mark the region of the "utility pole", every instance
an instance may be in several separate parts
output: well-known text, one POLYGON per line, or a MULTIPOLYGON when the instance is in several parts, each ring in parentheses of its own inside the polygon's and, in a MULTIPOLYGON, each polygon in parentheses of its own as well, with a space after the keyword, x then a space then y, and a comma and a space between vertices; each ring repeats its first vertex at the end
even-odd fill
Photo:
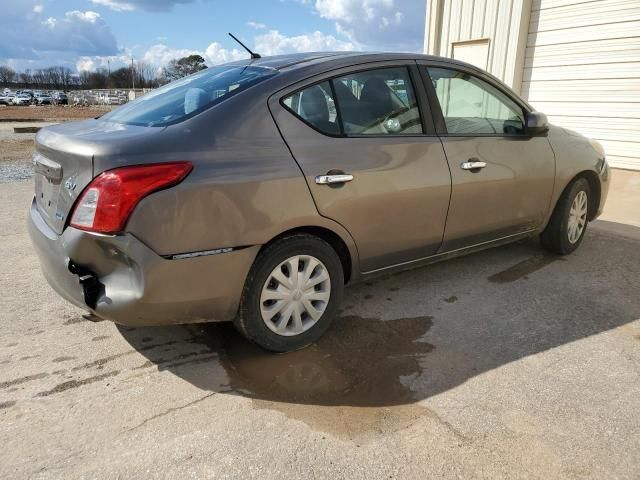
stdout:
POLYGON ((135 79, 134 62, 134 58, 132 55, 131 61, 131 65, 132 83, 132 89, 134 92, 134 96, 135 94, 135 79))

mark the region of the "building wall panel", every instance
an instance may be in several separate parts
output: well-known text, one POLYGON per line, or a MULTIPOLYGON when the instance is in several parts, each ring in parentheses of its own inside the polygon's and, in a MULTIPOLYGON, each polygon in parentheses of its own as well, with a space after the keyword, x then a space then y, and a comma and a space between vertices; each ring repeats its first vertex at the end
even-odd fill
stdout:
POLYGON ((452 57, 454 42, 489 39, 487 70, 517 91, 537 109, 547 114, 552 122, 583 133, 602 142, 613 166, 640 169, 640 0, 429 0, 427 4, 429 15, 427 25, 438 25, 430 41, 425 40, 425 50, 429 53, 452 57))
MULTIPOLYGON (((453 44, 464 41, 489 39, 490 45, 487 70, 503 80, 515 90, 519 90, 522 73, 516 66, 522 63, 524 56, 524 38, 521 25, 524 13, 528 20, 529 0, 440 0, 430 2, 429 15, 440 15, 437 24, 439 28, 437 37, 430 45, 427 31, 425 45, 428 53, 449 57, 453 57, 453 44)), ((434 24, 433 18, 427 20, 427 25, 434 24)))
POLYGON ((580 132, 603 143, 612 166, 640 169, 640 0, 533 0, 524 63, 522 93, 535 108, 546 113, 552 122, 580 132))

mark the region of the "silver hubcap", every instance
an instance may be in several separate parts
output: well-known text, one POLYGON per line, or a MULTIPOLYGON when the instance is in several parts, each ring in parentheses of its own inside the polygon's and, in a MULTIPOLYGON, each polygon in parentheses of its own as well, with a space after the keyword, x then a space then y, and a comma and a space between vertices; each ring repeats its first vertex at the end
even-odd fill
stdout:
POLYGON ((568 241, 573 244, 578 241, 586 225, 587 213, 587 195, 585 191, 580 191, 576 196, 571 207, 568 222, 568 241))
POLYGON ((269 275, 262 289, 260 300, 261 317, 269 329, 279 335, 286 336, 292 336, 300 334, 311 328, 321 317, 329 303, 331 286, 329 275, 325 266, 315 257, 307 255, 297 255, 286 260, 276 267, 269 275))

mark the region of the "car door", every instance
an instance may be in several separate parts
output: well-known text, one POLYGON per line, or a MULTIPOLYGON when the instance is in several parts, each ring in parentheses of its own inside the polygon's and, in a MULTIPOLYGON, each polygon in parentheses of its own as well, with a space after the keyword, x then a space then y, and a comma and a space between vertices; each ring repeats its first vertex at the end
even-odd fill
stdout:
POLYGON ((509 94, 501 85, 474 69, 447 63, 419 62, 434 113, 435 122, 451 169, 452 183, 452 195, 442 249, 448 251, 471 246, 532 231, 540 227, 550 207, 555 171, 555 156, 545 135, 528 135, 525 130, 525 106, 509 94))
POLYGON ((434 254, 442 243, 451 186, 450 174, 441 143, 434 131, 430 113, 426 108, 426 97, 415 63, 408 65, 404 62, 378 62, 364 67, 342 69, 300 83, 270 98, 270 106, 284 139, 303 172, 319 213, 338 222, 350 232, 358 247, 361 271, 367 272, 434 254))

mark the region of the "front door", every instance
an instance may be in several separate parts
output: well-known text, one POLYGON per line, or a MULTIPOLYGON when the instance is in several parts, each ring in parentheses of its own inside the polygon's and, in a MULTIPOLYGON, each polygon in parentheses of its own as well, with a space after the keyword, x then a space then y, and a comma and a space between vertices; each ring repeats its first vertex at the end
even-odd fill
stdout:
POLYGON ((417 67, 385 62, 371 66, 339 70, 332 76, 309 81, 271 99, 270 106, 282 134, 304 174, 320 214, 338 222, 350 232, 357 245, 362 271, 366 272, 435 254, 441 246, 450 194, 450 173, 440 140, 429 128, 429 113, 420 111, 416 95, 424 95, 424 90, 416 90, 414 79, 418 77, 417 67))
POLYGON ((451 168, 452 194, 442 251, 449 251, 535 230, 541 226, 550 207, 555 171, 555 158, 546 136, 530 136, 525 133, 525 110, 518 102, 493 84, 468 70, 450 67, 421 65, 428 90, 432 97, 432 104, 445 152, 451 168))

